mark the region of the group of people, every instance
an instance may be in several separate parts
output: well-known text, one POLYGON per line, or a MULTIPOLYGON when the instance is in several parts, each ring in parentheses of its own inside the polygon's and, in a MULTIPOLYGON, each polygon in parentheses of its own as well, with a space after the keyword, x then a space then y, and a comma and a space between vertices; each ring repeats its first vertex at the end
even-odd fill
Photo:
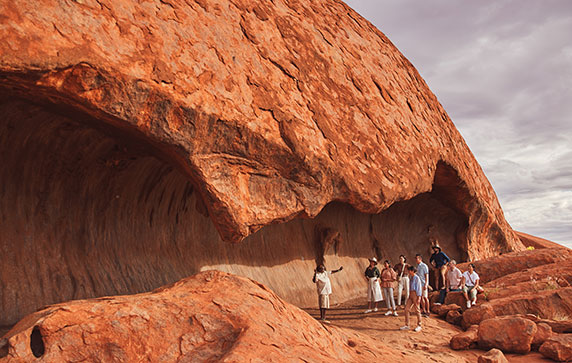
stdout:
MULTIPOLYGON (((381 272, 377 266, 378 262, 376 257, 369 259, 369 265, 366 269, 364 275, 367 282, 368 309, 363 313, 378 312, 378 302, 385 300, 387 307, 386 315, 398 316, 396 307, 403 303, 405 315, 405 324, 400 330, 409 330, 410 314, 415 313, 417 317, 417 325, 413 330, 417 332, 421 330, 421 318, 429 316, 429 267, 423 261, 421 254, 417 254, 415 258, 416 266, 408 264, 405 256, 401 254, 399 263, 392 267, 389 260, 385 260, 381 272), (394 286, 397 281, 397 303, 394 298, 394 286)), ((430 257, 430 263, 435 269, 434 290, 440 289, 438 304, 444 303, 446 294, 451 291, 463 291, 468 309, 475 304, 479 288, 479 277, 473 264, 469 264, 468 271, 462 273, 456 266, 456 261, 451 259, 443 252, 439 246, 433 246, 434 253, 430 257)), ((326 311, 329 307, 329 295, 331 291, 330 275, 341 271, 344 267, 331 271, 326 271, 324 265, 320 265, 314 272, 313 282, 317 284, 321 320, 325 320, 326 311)))

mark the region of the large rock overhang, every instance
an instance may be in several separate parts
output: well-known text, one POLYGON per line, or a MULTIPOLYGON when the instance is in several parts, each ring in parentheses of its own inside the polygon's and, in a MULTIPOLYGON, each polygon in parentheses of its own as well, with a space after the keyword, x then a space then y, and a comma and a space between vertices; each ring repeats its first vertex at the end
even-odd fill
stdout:
MULTIPOLYGON (((144 5, 127 2, 72 3, 64 9, 56 2, 22 1, 17 5, 3 3, 0 52, 2 170, 2 248, 11 263, 2 265, 4 324, 44 304, 68 299, 147 290, 210 266, 250 276, 268 284, 289 300, 301 304, 311 302, 306 279, 316 260, 345 263, 357 272, 362 267, 357 260, 373 253, 394 259, 401 253, 427 252, 430 241, 437 238, 457 257, 480 258, 522 247, 505 220, 493 190, 466 144, 419 74, 382 33, 342 3, 329 1, 306 3, 199 2, 184 6, 157 1, 144 5)), ((348 296, 356 293, 355 277, 349 273, 340 281, 348 296)))

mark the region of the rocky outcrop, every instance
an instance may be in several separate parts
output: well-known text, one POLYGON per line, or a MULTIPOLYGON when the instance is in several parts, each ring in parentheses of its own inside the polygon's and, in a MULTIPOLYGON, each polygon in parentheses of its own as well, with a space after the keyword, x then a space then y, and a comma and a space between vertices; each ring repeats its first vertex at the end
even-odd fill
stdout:
MULTIPOLYGON (((479 275, 481 284, 485 284, 501 278, 508 279, 507 275, 518 273, 513 276, 517 279, 527 279, 522 274, 531 273, 527 276, 533 277, 534 271, 526 272, 524 271, 539 266, 539 273, 547 273, 545 265, 553 265, 549 268, 557 267, 558 271, 562 271, 559 264, 563 263, 568 264, 572 257, 572 249, 561 246, 559 247, 528 250, 503 254, 502 255, 476 261, 473 262, 479 275)), ((462 263, 457 265, 462 271, 466 271, 468 263, 462 263)))
POLYGON ((479 325, 472 325, 464 332, 458 334, 452 337, 450 341, 450 347, 455 350, 464 350, 474 348, 477 346, 478 340, 478 335, 479 325))
POLYGON ((544 323, 536 323, 537 327, 537 331, 535 335, 531 344, 531 349, 534 350, 538 350, 541 345, 547 340, 551 338, 554 334, 551 327, 548 324, 544 323))
POLYGON ((544 356, 556 361, 567 362, 572 361, 572 337, 571 333, 566 335, 558 335, 551 338, 544 342, 538 351, 544 356))
POLYGON ((7 334, 0 350, 5 362, 37 361, 44 362, 79 361, 171 361, 217 361, 240 362, 263 357, 268 361, 354 361, 379 359, 382 355, 399 359, 400 354, 385 347, 368 337, 335 327, 322 325, 301 310, 285 302, 265 287, 251 280, 215 271, 208 271, 149 293, 76 301, 52 306, 26 317, 7 334))
POLYGON ((260 280, 291 302, 304 305, 315 304, 310 277, 316 262, 324 260, 329 267, 343 264, 346 272, 334 282, 335 299, 343 300, 365 292, 359 276, 365 263, 358 259, 374 255, 395 260, 399 254, 428 253, 436 239, 451 257, 477 259, 524 248, 505 220, 494 191, 454 125, 416 70, 381 32, 341 2, 326 0, 312 2, 202 1, 190 2, 82 1, 24 0, 0 3, 0 102, 1 208, 2 290, 0 325, 9 324, 44 305, 71 299, 147 291, 205 269, 216 268, 260 280), (324 240, 328 228, 339 238, 324 240))
POLYGON ((499 317, 485 320, 480 323, 478 331, 478 346, 482 349, 498 348, 504 352, 508 352, 524 354, 530 352, 533 339, 537 331, 536 324, 528 319, 517 317, 508 316, 506 317, 499 317))
POLYGON ((486 353, 478 357, 478 363, 508 363, 508 361, 501 350, 494 348, 493 348, 486 353))

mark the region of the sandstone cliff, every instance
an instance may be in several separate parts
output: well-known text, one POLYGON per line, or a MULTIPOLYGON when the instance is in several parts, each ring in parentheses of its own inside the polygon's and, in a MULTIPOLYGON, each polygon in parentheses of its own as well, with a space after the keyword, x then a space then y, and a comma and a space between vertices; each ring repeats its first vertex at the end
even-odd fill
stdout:
POLYGON ((324 260, 330 269, 342 263, 346 268, 334 282, 335 299, 341 300, 364 292, 360 276, 367 256, 396 259, 399 254, 428 253, 430 244, 436 239, 453 258, 480 258, 522 248, 503 215, 494 191, 454 125, 413 66, 382 33, 340 1, 152 1, 70 0, 17 1, 0 3, 0 180, 0 245, 3 256, 0 324, 10 324, 42 305, 77 298, 147 291, 209 267, 253 277, 293 303, 309 305, 316 299, 310 279, 316 261, 324 260))

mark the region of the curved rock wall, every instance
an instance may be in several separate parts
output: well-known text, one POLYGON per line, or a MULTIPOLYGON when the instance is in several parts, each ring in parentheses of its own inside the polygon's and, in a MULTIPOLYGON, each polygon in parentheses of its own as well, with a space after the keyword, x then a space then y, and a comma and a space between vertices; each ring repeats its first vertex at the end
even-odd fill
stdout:
POLYGON ((452 256, 478 258, 522 248, 503 215, 493 190, 456 128, 414 68, 383 34, 341 2, 326 0, 312 2, 282 1, 265 2, 204 0, 184 3, 89 0, 70 2, 21 0, 1 3, 0 52, 0 116, 2 248, 7 263, 1 265, 3 323, 9 323, 40 305, 75 298, 144 291, 211 266, 249 276, 267 284, 293 303, 308 304, 315 298, 309 279, 316 260, 324 258, 329 268, 342 263, 348 268, 336 280, 336 298, 344 299, 361 291, 362 260, 373 253, 395 259, 399 253, 413 254, 436 238, 452 256))
POLYGON ((359 212, 349 205, 338 202, 331 203, 314 219, 296 219, 289 222, 267 226, 237 245, 222 241, 193 185, 184 174, 153 153, 154 148, 115 130, 94 128, 88 116, 76 113, 74 121, 60 113, 13 97, 1 97, 0 112, 4 117, 0 123, 0 153, 4 159, 0 169, 1 248, 3 256, 0 272, 2 279, 0 325, 13 323, 22 316, 46 304, 80 298, 147 291, 200 271, 214 268, 250 277, 264 283, 291 302, 307 306, 315 304, 315 290, 310 278, 317 260, 324 261, 329 268, 345 267, 344 272, 334 276, 335 301, 343 301, 364 293, 362 274, 367 262, 364 257, 375 255, 395 261, 401 252, 413 258, 416 252, 429 253, 430 239, 437 238, 448 253, 458 258, 467 255, 455 237, 458 229, 466 228, 467 219, 429 192, 408 201, 398 202, 380 214, 372 215, 359 212))

